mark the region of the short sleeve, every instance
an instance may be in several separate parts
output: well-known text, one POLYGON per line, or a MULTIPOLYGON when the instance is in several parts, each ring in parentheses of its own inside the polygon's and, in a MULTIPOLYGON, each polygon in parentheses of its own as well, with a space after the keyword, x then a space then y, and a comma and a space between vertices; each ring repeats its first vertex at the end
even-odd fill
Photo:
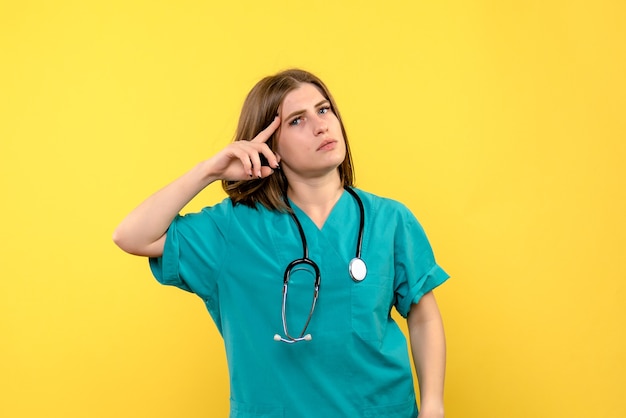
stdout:
POLYGON ((394 252, 395 276, 394 285, 396 298, 395 307, 403 317, 407 317, 412 304, 418 303, 422 296, 440 285, 448 279, 449 275, 436 263, 431 246, 422 227, 414 216, 407 208, 403 207, 403 211, 395 232, 394 252))
POLYGON ((230 218, 227 214, 229 204, 223 203, 211 208, 205 208, 201 212, 177 217, 173 220, 167 232, 163 253, 161 257, 150 259, 150 267, 154 276, 160 283, 178 287, 186 291, 193 292, 203 299, 210 309, 212 304, 216 304, 217 281, 222 263, 226 256, 227 249, 226 238, 230 218))

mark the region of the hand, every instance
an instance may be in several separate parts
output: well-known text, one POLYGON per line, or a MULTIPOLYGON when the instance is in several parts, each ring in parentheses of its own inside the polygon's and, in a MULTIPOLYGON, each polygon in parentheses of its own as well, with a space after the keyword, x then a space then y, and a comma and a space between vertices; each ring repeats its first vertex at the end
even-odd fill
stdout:
POLYGON ((267 177, 273 173, 273 168, 278 168, 280 157, 272 152, 266 142, 278 128, 280 125, 280 118, 277 116, 271 124, 249 141, 246 140, 236 141, 230 144, 207 161, 211 174, 215 177, 222 180, 233 181, 249 180, 267 177), (263 155, 271 167, 262 166, 260 155, 263 155))

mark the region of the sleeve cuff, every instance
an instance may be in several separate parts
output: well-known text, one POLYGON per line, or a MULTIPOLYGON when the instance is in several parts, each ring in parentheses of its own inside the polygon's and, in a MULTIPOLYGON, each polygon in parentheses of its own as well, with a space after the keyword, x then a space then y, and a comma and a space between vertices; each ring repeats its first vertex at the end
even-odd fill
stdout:
POLYGON ((402 302, 397 305, 397 309, 403 318, 407 318, 409 312, 412 304, 416 304, 426 294, 445 282, 450 277, 439 265, 435 264, 427 274, 421 279, 418 282, 410 291, 406 298, 404 298, 402 302))
POLYGON ((176 238, 176 234, 172 233, 173 227, 170 227, 170 232, 166 237, 163 255, 157 258, 150 258, 149 261, 150 268, 153 275, 160 284, 174 286, 186 291, 191 292, 191 290, 181 277, 179 270, 179 246, 176 238))

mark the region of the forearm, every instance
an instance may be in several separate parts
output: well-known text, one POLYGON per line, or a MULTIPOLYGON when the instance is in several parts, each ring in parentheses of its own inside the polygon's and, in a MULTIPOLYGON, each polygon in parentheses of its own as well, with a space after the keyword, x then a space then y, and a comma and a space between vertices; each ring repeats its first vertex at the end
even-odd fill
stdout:
POLYGON ((201 163, 185 174, 148 198, 135 209, 123 220, 114 233, 113 239, 116 244, 125 251, 137 255, 154 257, 162 255, 166 232, 175 217, 189 201, 212 182, 221 179, 236 181, 267 177, 273 174, 273 169, 279 166, 278 158, 265 143, 280 125, 280 118, 276 117, 271 124, 250 141, 235 141, 209 159, 201 163), (262 166, 261 155, 270 163, 271 167, 262 166))
POLYGON ((162 255, 165 234, 173 219, 189 201, 207 186, 217 179, 209 173, 206 162, 199 164, 188 172, 149 197, 124 218, 113 234, 113 240, 120 248, 129 253, 144 256, 158 256, 162 255))
POLYGON ((412 306, 408 321, 411 347, 420 390, 420 403, 421 411, 420 416, 443 417, 443 397, 446 357, 446 350, 444 330, 440 313, 433 295, 431 291, 422 298, 419 304, 412 306))

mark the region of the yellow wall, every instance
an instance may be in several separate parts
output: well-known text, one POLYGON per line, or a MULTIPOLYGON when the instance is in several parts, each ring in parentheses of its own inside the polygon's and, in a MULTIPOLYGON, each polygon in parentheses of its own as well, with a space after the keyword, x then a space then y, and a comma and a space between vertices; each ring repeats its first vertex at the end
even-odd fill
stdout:
MULTIPOLYGON (((188 1, 2 1, 0 8, 0 168, 2 235, 0 270, 0 417, 225 417, 228 401, 227 373, 220 339, 201 302, 192 295, 155 284, 144 260, 127 256, 114 247, 109 236, 120 219, 144 197, 229 142, 244 95, 258 78, 293 65, 311 69, 328 83, 340 105, 354 150, 359 187, 406 202, 424 224, 440 262, 454 278, 437 292, 447 327, 449 360, 446 394, 447 416, 468 418, 537 417, 626 417, 626 323, 626 5, 622 0, 566 1, 312 2, 268 1, 230 2, 188 1)), ((213 186, 189 206, 193 211, 224 196, 213 186)))

